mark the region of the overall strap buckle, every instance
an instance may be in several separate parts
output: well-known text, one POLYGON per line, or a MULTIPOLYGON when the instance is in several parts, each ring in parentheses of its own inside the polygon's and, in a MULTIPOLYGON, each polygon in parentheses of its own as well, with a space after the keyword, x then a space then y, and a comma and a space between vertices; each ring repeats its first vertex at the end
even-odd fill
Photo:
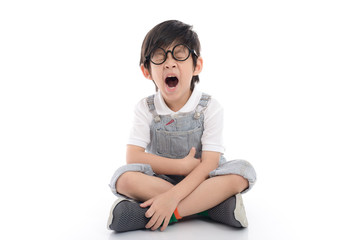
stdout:
POLYGON ((195 110, 194 118, 197 119, 199 119, 200 118, 202 114, 205 110, 206 109, 211 98, 211 96, 207 94, 203 93, 198 105, 197 106, 195 110))
POLYGON ((157 114, 154 102, 155 95, 150 95, 152 96, 147 97, 147 103, 149 110, 152 114, 155 122, 157 123, 161 121, 161 119, 159 115, 157 114))

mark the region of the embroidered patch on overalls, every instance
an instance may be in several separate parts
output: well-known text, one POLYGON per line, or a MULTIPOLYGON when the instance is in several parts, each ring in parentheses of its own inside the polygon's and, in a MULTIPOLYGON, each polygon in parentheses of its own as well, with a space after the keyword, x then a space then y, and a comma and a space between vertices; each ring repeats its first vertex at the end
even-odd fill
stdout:
POLYGON ((167 125, 169 125, 173 123, 174 121, 174 119, 173 119, 166 124, 167 125))

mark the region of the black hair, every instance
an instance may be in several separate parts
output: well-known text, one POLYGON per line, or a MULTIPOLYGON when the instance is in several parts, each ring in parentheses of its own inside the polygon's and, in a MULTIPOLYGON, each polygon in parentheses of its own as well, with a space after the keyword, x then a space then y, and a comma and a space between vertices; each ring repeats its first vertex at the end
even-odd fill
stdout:
MULTIPOLYGON (((166 49, 168 47, 172 44, 183 44, 187 45, 190 49, 194 49, 197 55, 193 54, 192 55, 194 69, 196 65, 198 57, 200 56, 200 52, 201 48, 199 39, 197 33, 192 30, 192 26, 189 25, 177 20, 170 20, 161 23, 157 25, 147 33, 142 44, 140 61, 140 65, 144 63, 144 67, 150 71, 150 61, 146 58, 155 47, 161 47, 166 49)), ((199 83, 199 76, 195 75, 197 76, 193 76, 191 83, 191 91, 195 88, 195 83, 199 83)))

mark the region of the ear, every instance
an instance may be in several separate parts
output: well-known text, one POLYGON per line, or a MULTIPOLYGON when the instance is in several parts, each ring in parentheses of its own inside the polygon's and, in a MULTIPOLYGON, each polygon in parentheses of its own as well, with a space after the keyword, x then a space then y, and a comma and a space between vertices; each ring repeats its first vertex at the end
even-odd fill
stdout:
POLYGON ((196 76, 200 74, 202 70, 203 66, 203 59, 200 55, 200 57, 198 57, 196 65, 194 71, 193 76, 196 76))
POLYGON ((144 77, 150 80, 152 80, 151 74, 150 73, 148 69, 146 68, 145 68, 144 64, 141 64, 140 68, 141 67, 142 74, 143 72, 144 77))

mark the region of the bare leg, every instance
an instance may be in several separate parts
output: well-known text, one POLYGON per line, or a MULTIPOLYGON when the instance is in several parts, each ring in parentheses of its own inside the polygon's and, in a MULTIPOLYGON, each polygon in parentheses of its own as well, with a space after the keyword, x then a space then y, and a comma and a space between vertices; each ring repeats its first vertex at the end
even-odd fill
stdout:
MULTIPOLYGON (((248 181, 239 175, 224 175, 207 179, 202 183, 188 196, 179 203, 178 208, 179 214, 183 217, 192 215, 209 209, 217 205, 232 196, 244 190, 248 187, 248 181)), ((116 186, 118 192, 136 200, 143 202, 147 200, 171 189, 173 185, 166 181, 157 177, 150 176, 137 172, 126 172, 118 180, 116 186)))
POLYGON ((154 197, 171 189, 173 186, 172 184, 162 179, 157 177, 151 176, 138 172, 125 172, 117 181, 116 186, 117 192, 131 198, 141 202, 144 202, 154 197))
POLYGON ((232 196, 244 190, 248 187, 248 181, 242 177, 237 175, 224 175, 207 179, 194 190, 189 196, 182 200, 178 206, 178 210, 179 214, 183 217, 192 215, 209 209, 219 204, 227 199, 232 196))

